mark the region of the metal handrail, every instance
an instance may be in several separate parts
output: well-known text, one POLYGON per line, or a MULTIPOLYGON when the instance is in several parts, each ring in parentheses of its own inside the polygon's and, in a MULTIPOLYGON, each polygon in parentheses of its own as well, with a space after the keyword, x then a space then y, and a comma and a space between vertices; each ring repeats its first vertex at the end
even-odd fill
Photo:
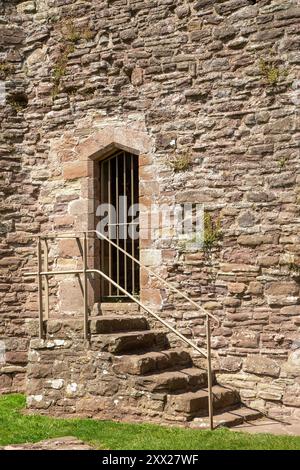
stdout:
MULTIPOLYGON (((124 294, 137 304, 144 310, 155 318, 181 339, 183 341, 192 347, 206 358, 207 358, 207 353, 203 349, 198 347, 195 343, 190 340, 183 335, 157 314, 150 309, 150 308, 146 306, 111 278, 101 271, 93 268, 93 269, 82 270, 78 269, 73 271, 72 270, 52 271, 44 271, 36 272, 24 273, 24 276, 28 277, 32 277, 53 276, 75 274, 75 275, 82 274, 97 274, 102 277, 107 281, 117 288, 124 294)), ((87 339, 88 335, 85 328, 85 339, 87 339)))
MULTIPOLYGON (((44 264, 42 258, 42 249, 41 240, 45 241, 49 238, 56 238, 55 236, 39 235, 37 243, 38 272, 32 273, 23 273, 27 277, 38 277, 38 293, 39 315, 39 335, 40 339, 44 338, 43 301, 43 292, 42 283, 43 275, 47 281, 49 276, 72 274, 84 274, 83 290, 84 304, 84 338, 88 339, 89 335, 88 328, 88 317, 87 274, 97 274, 113 285, 143 309, 166 327, 183 341, 207 359, 208 383, 208 405, 210 428, 213 429, 213 405, 212 382, 211 343, 211 327, 210 322, 211 318, 219 323, 218 319, 176 288, 166 281, 153 271, 145 266, 138 260, 124 250, 99 232, 95 231, 80 232, 83 234, 82 242, 83 246, 83 269, 55 271, 48 271, 48 246, 46 242, 44 246, 46 256, 44 264), (206 326, 207 348, 206 352, 200 348, 192 341, 188 339, 167 322, 145 305, 116 282, 100 270, 96 269, 88 269, 87 264, 87 233, 96 233, 106 240, 153 275, 174 291, 194 305, 206 315, 206 326)), ((48 298, 46 301, 46 318, 49 319, 49 294, 48 283, 46 283, 46 293, 48 298)), ((78 240, 80 237, 74 234, 64 234, 64 238, 73 238, 78 240)))
POLYGON ((190 303, 199 310, 205 315, 210 317, 212 319, 219 325, 220 323, 219 319, 194 301, 189 297, 159 275, 155 272, 141 263, 139 260, 130 254, 111 240, 105 236, 100 232, 96 230, 91 230, 86 233, 93 233, 100 236, 101 239, 106 241, 123 253, 137 264, 142 268, 155 277, 167 286, 167 287, 175 292, 190 303))

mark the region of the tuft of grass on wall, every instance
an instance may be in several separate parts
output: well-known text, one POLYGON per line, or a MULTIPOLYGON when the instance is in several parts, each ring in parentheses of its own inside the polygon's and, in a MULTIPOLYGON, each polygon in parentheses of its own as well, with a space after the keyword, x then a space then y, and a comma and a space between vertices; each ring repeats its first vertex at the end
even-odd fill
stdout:
POLYGON ((1 63, 0 61, 0 79, 6 79, 12 76, 15 72, 15 66, 6 61, 2 61, 1 63))
POLYGON ((210 213, 206 212, 204 215, 204 237, 203 242, 204 250, 210 250, 216 246, 218 242, 222 239, 223 234, 222 230, 221 221, 220 217, 213 219, 212 215, 210 213))
POLYGON ((189 153, 183 153, 181 154, 177 154, 168 162, 175 173, 184 172, 188 170, 190 168, 191 164, 191 157, 189 153))
POLYGON ((266 81, 269 86, 273 87, 277 86, 281 78, 287 77, 288 73, 288 70, 276 64, 274 60, 272 60, 260 59, 259 63, 259 67, 261 75, 265 78, 266 81))

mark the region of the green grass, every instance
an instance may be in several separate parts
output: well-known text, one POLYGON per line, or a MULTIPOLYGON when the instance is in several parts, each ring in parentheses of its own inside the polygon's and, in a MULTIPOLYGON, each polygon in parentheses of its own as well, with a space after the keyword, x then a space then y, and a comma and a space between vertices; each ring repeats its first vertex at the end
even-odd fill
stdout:
POLYGON ((145 424, 131 424, 83 419, 58 419, 35 415, 26 416, 20 412, 25 406, 25 397, 21 395, 8 395, 0 397, 0 445, 16 444, 28 442, 36 442, 46 439, 67 436, 75 436, 99 449, 116 450, 208 450, 216 449, 285 450, 300 450, 300 437, 278 436, 263 434, 252 435, 244 433, 239 433, 224 429, 213 431, 193 430, 145 424))

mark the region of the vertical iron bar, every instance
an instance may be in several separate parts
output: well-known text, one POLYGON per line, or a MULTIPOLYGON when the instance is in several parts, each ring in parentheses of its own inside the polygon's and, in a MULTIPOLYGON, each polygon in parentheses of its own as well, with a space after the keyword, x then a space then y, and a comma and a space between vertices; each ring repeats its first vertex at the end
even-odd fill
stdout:
POLYGON ((212 377, 212 373, 211 352, 211 330, 210 319, 208 315, 207 314, 206 321, 206 325, 207 347, 207 360, 208 382, 208 402, 209 420, 210 430, 214 430, 213 415, 213 406, 212 377))
MULTIPOLYGON (((48 320, 49 318, 49 280, 47 275, 44 276, 45 282, 45 319, 48 320)), ((48 244, 47 239, 44 239, 44 260, 43 264, 44 268, 44 271, 47 272, 49 271, 49 263, 48 248, 48 244)))
MULTIPOLYGON (((103 166, 104 168, 103 162, 99 162, 99 200, 100 206, 103 202, 104 204, 104 200, 103 193, 104 195, 103 184, 103 166)), ((100 268, 103 272, 104 268, 103 263, 103 251, 102 249, 104 241, 100 238, 99 243, 99 247, 100 251, 99 256, 100 254, 100 268)), ((103 278, 101 279, 100 280, 100 298, 102 297, 103 293, 103 286, 104 282, 103 278)))
MULTIPOLYGON (((127 251, 127 238, 128 234, 127 215, 128 208, 127 193, 127 176, 126 172, 127 168, 126 161, 127 163, 127 155, 125 152, 123 155, 123 173, 124 197, 127 199, 124 199, 124 224, 123 229, 124 243, 123 241, 124 250, 127 251)), ((123 254, 124 264, 124 281, 125 289, 127 292, 127 256, 123 254)))
POLYGON ((84 313, 84 339, 87 340, 89 336, 88 325, 88 296, 87 275, 87 234, 85 231, 83 239, 83 277, 84 277, 83 281, 84 313))
MULTIPOLYGON (((117 246, 119 246, 119 170, 118 166, 119 162, 119 156, 117 156, 116 159, 116 220, 116 228, 117 246)), ((117 282, 118 286, 120 284, 119 280, 120 274, 120 266, 119 259, 120 253, 118 249, 117 250, 116 254, 117 260, 117 282)), ((117 297, 120 293, 120 292, 118 288, 117 289, 117 297)))
MULTIPOLYGON (((109 208, 108 221, 109 225, 108 232, 108 238, 111 239, 111 159, 109 159, 108 162, 108 200, 109 208)), ((108 252, 109 250, 108 263, 109 278, 112 278, 112 248, 110 243, 109 242, 108 252)), ((108 283, 109 291, 109 296, 113 295, 112 294, 112 287, 111 283, 108 283)))
MULTIPOLYGON (((99 162, 99 167, 100 175, 99 173, 100 185, 100 204, 104 204, 107 201, 105 197, 104 174, 105 163, 101 162, 99 162)), ((100 262, 101 270, 105 272, 105 252, 104 248, 105 248, 104 244, 106 243, 104 241, 101 237, 100 242, 100 262)), ((100 284, 100 298, 102 298, 105 294, 105 280, 101 277, 100 284)), ((107 169, 108 167, 108 162, 107 164, 107 169)))
MULTIPOLYGON (((135 202, 134 197, 134 173, 133 156, 131 153, 131 205, 134 205, 135 202)), ((131 254, 134 258, 135 256, 135 248, 134 231, 135 225, 134 227, 133 220, 133 215, 132 217, 132 228, 131 232, 132 236, 131 245, 131 254)), ((133 260, 132 260, 131 266, 132 264, 132 295, 134 295, 135 291, 135 264, 133 260)))
POLYGON ((42 274, 41 276, 42 268, 42 256, 41 243, 41 239, 39 235, 37 242, 37 250, 38 272, 38 297, 39 319, 39 338, 42 339, 44 338, 44 334, 43 315, 43 295, 42 274))

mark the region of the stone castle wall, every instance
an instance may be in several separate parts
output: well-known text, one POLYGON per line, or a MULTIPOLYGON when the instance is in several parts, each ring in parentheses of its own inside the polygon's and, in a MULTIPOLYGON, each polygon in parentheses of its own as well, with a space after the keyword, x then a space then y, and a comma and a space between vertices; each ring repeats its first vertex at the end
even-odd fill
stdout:
MULTIPOLYGON (((33 253, 31 246, 24 240, 23 234, 39 230, 38 213, 36 204, 37 188, 32 181, 29 175, 32 168, 29 155, 26 154, 24 143, 28 129, 28 125, 22 113, 18 113, 11 104, 17 96, 22 96, 27 87, 26 78, 23 69, 23 49, 25 41, 25 33, 20 20, 16 17, 15 8, 15 2, 4 2, 0 1, 0 84, 5 83, 7 96, 6 105, 1 101, 0 108, 0 192, 1 196, 0 207, 0 342, 0 392, 6 392, 23 390, 27 358, 28 341, 24 325, 24 318, 31 313, 25 309, 28 297, 34 288, 23 282, 20 268, 33 253)), ((3 99, 3 89, 1 85, 1 100, 3 99)))
MULTIPOLYGON (((214 221, 221 220, 222 238, 208 251, 195 250, 192 245, 179 243, 169 233, 143 245, 142 259, 220 318, 221 326, 214 331, 213 346, 218 357, 219 381, 240 389, 242 398, 257 408, 266 408, 273 414, 289 414, 292 406, 299 406, 300 385, 299 288, 299 81, 299 6, 297 1, 208 0, 190 1, 163 0, 143 1, 85 1, 39 0, 12 4, 1 22, 3 59, 16 68, 5 80, 19 92, 1 109, 1 190, 3 194, 1 218, 1 326, 8 350, 7 363, 23 367, 27 343, 22 318, 37 315, 35 284, 21 277, 22 270, 35 268, 33 233, 55 230, 77 231, 90 227, 87 213, 91 212, 93 174, 90 170, 90 155, 118 138, 129 143, 131 133, 136 134, 134 141, 140 143, 141 202, 147 206, 154 202, 170 204, 189 202, 203 203, 214 221), (187 171, 174 172, 169 162, 187 156, 192 160, 187 171)), ((151 279, 143 278, 142 300, 161 310, 164 317, 175 321, 179 330, 204 344, 204 327, 198 313, 174 299, 151 279)), ((52 309, 75 315, 79 313, 81 299, 75 282, 71 277, 58 285, 52 283, 52 309)), ((77 267, 80 261, 71 242, 64 241, 50 251, 56 266, 77 267)), ((1 389, 10 390, 12 373, 1 375, 1 389)))

